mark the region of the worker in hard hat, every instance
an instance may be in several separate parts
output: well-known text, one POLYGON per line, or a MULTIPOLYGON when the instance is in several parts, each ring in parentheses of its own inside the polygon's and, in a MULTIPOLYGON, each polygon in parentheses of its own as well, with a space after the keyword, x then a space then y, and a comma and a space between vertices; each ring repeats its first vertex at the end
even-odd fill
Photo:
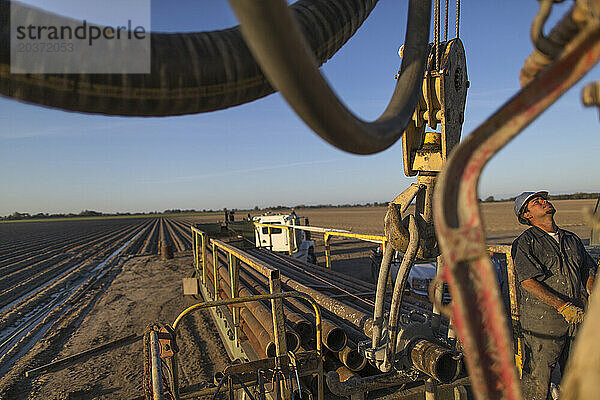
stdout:
POLYGON ((517 279, 519 283, 519 304, 521 317, 520 321, 526 350, 522 381, 524 398, 530 400, 546 400, 548 395, 552 371, 558 362, 563 373, 577 326, 584 318, 584 302, 591 290, 596 272, 596 264, 584 247, 580 238, 573 233, 559 228, 554 221, 556 210, 548 200, 548 191, 524 192, 515 199, 514 211, 519 223, 531 226, 512 243, 512 254, 517 279))

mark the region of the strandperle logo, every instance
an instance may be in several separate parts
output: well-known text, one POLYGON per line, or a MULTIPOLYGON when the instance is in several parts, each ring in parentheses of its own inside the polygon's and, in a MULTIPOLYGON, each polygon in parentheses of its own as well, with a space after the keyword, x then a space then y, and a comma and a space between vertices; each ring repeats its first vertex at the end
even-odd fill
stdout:
POLYGON ((118 40, 123 39, 131 40, 133 39, 142 40, 146 38, 146 31, 144 27, 139 25, 133 26, 131 20, 128 20, 126 25, 114 27, 108 26, 101 27, 90 24, 84 19, 81 25, 74 27, 68 25, 64 26, 38 26, 30 24, 26 26, 22 25, 16 27, 17 34, 16 37, 19 40, 69 40, 76 39, 87 40, 90 47, 95 40, 102 39, 109 40, 114 39, 118 40))
POLYGON ((151 30, 150 23, 150 0, 106 0, 102 2, 92 2, 76 0, 63 0, 53 3, 54 9, 49 10, 36 6, 36 1, 45 5, 44 0, 23 0, 28 2, 11 1, 11 44, 11 73, 56 74, 124 74, 150 73, 151 30))

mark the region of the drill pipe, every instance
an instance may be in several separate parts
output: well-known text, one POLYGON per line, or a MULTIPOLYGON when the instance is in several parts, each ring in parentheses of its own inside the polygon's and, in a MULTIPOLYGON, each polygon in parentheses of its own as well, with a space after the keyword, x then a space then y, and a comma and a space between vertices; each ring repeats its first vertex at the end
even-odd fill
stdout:
MULTIPOLYGON (((311 339, 314 335, 314 331, 313 324, 308 320, 299 314, 294 312, 287 306, 284 300, 284 311, 288 323, 290 324, 291 328, 299 334, 301 343, 305 343, 311 339)), ((244 282, 244 285, 252 289, 260 294, 267 294, 270 292, 262 285, 258 283, 249 275, 242 270, 240 270, 240 282, 244 282)))
MULTIPOLYGON (((344 348, 347 338, 345 332, 341 329, 329 319, 323 318, 321 322, 322 336, 322 342, 327 349, 336 352, 344 348)), ((311 320, 314 322, 314 318, 312 315, 311 310, 296 299, 290 298, 286 299, 286 301, 297 309, 311 320)), ((241 272, 242 275, 246 278, 251 279, 256 282, 261 279, 258 273, 254 278, 248 274, 241 272)), ((262 290, 266 292, 259 283, 255 287, 258 291, 262 290)), ((315 336, 311 335, 303 344, 307 342, 315 336)), ((288 306, 287 310, 291 310, 288 306)), ((310 324, 310 325, 312 329, 312 324, 310 324)))
MULTIPOLYGON (((459 371, 460 366, 458 361, 454 360, 454 355, 446 349, 426 341, 418 343, 411 353, 411 358, 416 357, 414 361, 418 368, 429 375, 441 381, 449 379, 453 379, 455 372, 459 371)), ((353 307, 331 298, 292 279, 286 276, 282 276, 282 282, 293 289, 307 294, 314 298, 320 305, 341 319, 345 325, 351 324, 358 327, 362 327, 364 334, 370 337, 372 326, 372 320, 368 315, 353 307)), ((246 272, 253 276, 254 281, 260 280, 264 284, 266 284, 267 279, 254 270, 250 268, 243 274, 247 276, 246 272)), ((302 312, 312 315, 311 311, 307 307, 296 301, 294 305, 302 312)), ((354 343, 353 347, 347 346, 348 350, 344 348, 348 356, 350 350, 356 348, 354 343)), ((357 329, 352 336, 363 336, 357 329)), ((282 263, 278 260, 273 260, 278 268, 282 263)), ((285 265, 282 269, 286 270, 285 265)), ((298 276, 297 272, 293 274, 298 276)))
MULTIPOLYGON (((368 313, 357 308, 343 303, 337 300, 333 299, 286 276, 282 275, 281 278, 282 283, 289 283, 288 286, 294 290, 308 294, 312 297, 324 308, 343 319, 346 319, 356 326, 360 327, 369 338, 372 326, 372 318, 370 318, 368 313)), ((249 248, 248 253, 253 254, 260 255, 260 259, 269 263, 278 268, 282 264, 280 260, 274 260, 266 250, 259 251, 249 248)), ((255 271, 251 268, 248 268, 249 271, 255 271)))
MULTIPOLYGON (((292 280, 296 282, 302 281, 310 284, 311 283, 321 284, 325 283, 314 279, 310 279, 304 275, 299 274, 297 271, 293 271, 278 258, 268 251, 264 249, 246 249, 247 252, 268 263, 279 269, 286 275, 281 276, 283 283, 286 279, 290 279, 289 275, 293 275, 292 280)), ((359 307, 354 307, 350 306, 353 310, 351 312, 355 311, 363 315, 369 315, 373 311, 359 307)), ((344 304, 331 298, 325 295, 321 295, 337 304, 344 304)), ((260 275, 262 281, 266 282, 266 277, 260 275)), ((219 258, 224 259, 221 261, 225 262, 224 258, 219 253, 219 258)), ((255 272, 253 268, 248 268, 248 271, 255 272)), ((311 291, 316 292, 315 289, 309 288, 311 291)), ((326 309, 329 309, 322 304, 320 305, 326 309)), ((344 319, 344 316, 340 317, 344 319)), ((370 330, 370 327, 366 328, 370 330)))
MULTIPOLYGON (((285 278, 290 279, 304 285, 310 285, 314 284, 321 285, 325 283, 314 278, 302 274, 288 266, 280 259, 287 256, 279 256, 273 255, 266 250, 249 250, 252 254, 266 262, 270 263, 281 271, 282 282, 285 282, 285 278)), ((345 304, 352 308, 354 311, 362 313, 366 315, 371 315, 373 311, 372 305, 367 308, 364 304, 359 304, 353 299, 347 299, 348 301, 342 303, 338 300, 332 298, 327 295, 325 295, 330 301, 337 302, 337 304, 345 304)), ((335 288, 333 283, 329 283, 331 288, 325 286, 321 289, 336 291, 338 290, 347 291, 351 291, 355 288, 361 291, 367 290, 367 287, 360 288, 355 284, 351 287, 344 287, 336 282, 335 285, 342 289, 335 288)), ((418 311, 427 311, 424 308, 403 302, 402 307, 402 311, 406 313, 414 309, 418 311)), ((308 288, 315 292, 321 291, 314 288, 308 288)), ((329 309, 323 304, 321 304, 322 307, 329 309)), ((370 328, 367 324, 367 329, 370 330, 370 328)), ((339 316, 344 320, 344 316, 339 316)))
MULTIPOLYGON (((266 338, 267 339, 266 343, 261 344, 261 340, 259 340, 251 329, 249 320, 253 317, 248 310, 244 308, 245 309, 240 310, 240 315, 244 314, 246 318, 242 319, 241 328, 248 341, 250 345, 255 351, 260 358, 267 358, 267 354, 274 345, 267 333, 266 338), (249 316, 245 314, 250 314, 249 316)), ((263 328, 260 332, 264 331, 266 333, 263 328)), ((255 320, 255 318, 254 321, 259 322, 255 320)))
POLYGON ((266 251, 255 252, 255 255, 279 269, 281 274, 298 282, 306 285, 310 287, 314 290, 323 291, 329 291, 335 293, 342 293, 350 296, 351 299, 354 300, 356 308, 366 313, 370 313, 372 306, 369 302, 354 295, 357 292, 363 292, 365 288, 358 288, 351 286, 347 286, 337 281, 333 282, 331 278, 327 279, 320 277, 312 276, 289 265, 291 263, 283 256, 273 255, 266 251))
MULTIPOLYGON (((268 332, 272 334, 273 330, 273 319, 272 314, 262 303, 256 302, 246 303, 246 307, 250 309, 255 316, 263 325, 268 332)), ((288 350, 295 352, 297 351, 301 341, 300 337, 296 332, 291 329, 286 329, 285 334, 288 350)), ((240 297, 249 297, 255 295, 249 290, 240 284, 239 290, 238 292, 240 297)))
MULTIPOLYGON (((327 349, 336 352, 341 350, 345 347, 347 339, 346 333, 336 324, 328 319, 324 318, 321 320, 322 338, 322 342, 327 349)), ((306 306, 295 298, 287 298, 286 301, 297 309, 302 313, 310 320, 314 322, 314 317, 310 308, 306 306)), ((256 271, 248 269, 248 270, 240 273, 245 277, 263 285, 267 284, 266 282, 266 278, 256 271)))
POLYGON ((459 357, 454 353, 448 349, 430 341, 423 339, 414 344, 410 352, 410 357, 414 367, 420 371, 437 380, 442 383, 449 383, 456 379, 461 369, 461 362, 459 357))
POLYGON ((347 279, 343 274, 337 274, 334 281, 332 274, 327 274, 310 267, 302 261, 272 253, 264 249, 258 249, 249 251, 257 258, 267 258, 271 262, 276 263, 278 267, 281 271, 289 271, 294 279, 300 278, 312 284, 326 284, 335 288, 353 297, 357 301, 364 303, 368 306, 372 307, 372 303, 354 295, 357 292, 362 292, 375 291, 367 286, 362 282, 358 283, 347 279))
POLYGON ((373 321, 369 315, 361 311, 356 308, 329 297, 317 291, 286 277, 282 276, 281 281, 287 286, 292 289, 306 294, 310 296, 322 307, 341 318, 347 320, 356 326, 361 328, 367 336, 370 336, 372 331, 373 321))
MULTIPOLYGON (((271 335, 274 331, 273 326, 273 319, 271 311, 261 302, 249 302, 244 304, 252 313, 255 317, 271 335)), ((288 350, 295 352, 297 351, 301 341, 300 335, 290 327, 286 327, 286 331, 285 333, 288 350)), ((243 297, 249 297, 255 295, 248 288, 242 280, 239 280, 238 296, 243 297)), ((223 281, 227 283, 229 282, 229 277, 224 268, 219 268, 219 273, 223 281)))
MULTIPOLYGON (((255 301, 244 303, 244 308, 248 309, 265 330, 271 338, 274 332, 272 314, 262 303, 255 301)), ((301 340, 299 335, 290 328, 285 333, 288 350, 295 352, 297 351, 301 340)), ((224 296, 230 298, 231 289, 228 282, 229 280, 224 268, 220 268, 219 273, 222 279, 219 282, 224 296)), ((238 295, 242 297, 247 297, 255 295, 240 283, 238 290, 238 295)), ((268 346, 265 351, 268 356, 275 356, 273 338, 269 341, 273 344, 268 346)))
MULTIPOLYGON (((269 334, 259 320, 257 320, 250 310, 244 306, 240 311, 241 322, 240 326, 250 344, 261 358, 273 357, 276 356, 276 347, 274 342, 269 334)), ((226 295, 225 293, 225 298, 230 298, 226 295)))
POLYGON ((328 371, 330 370, 338 372, 340 378, 340 382, 344 382, 350 379, 356 378, 360 378, 360 375, 346 367, 346 366, 342 364, 336 359, 328 359, 324 361, 324 369, 328 371))
MULTIPOLYGON (((245 321, 260 345, 259 349, 262 349, 262 355, 269 357, 275 357, 275 343, 272 337, 273 334, 268 331, 268 327, 264 323, 264 321, 257 318, 254 309, 259 310, 260 308, 251 306, 256 306, 257 302, 249 302, 240 307, 240 313, 242 328, 245 321)), ((290 351, 296 351, 300 345, 300 339, 296 333, 286 330, 286 342, 290 351)), ((231 286, 223 279, 219 282, 221 290, 221 297, 225 299, 231 298, 231 286)), ((270 322, 271 330, 274 324, 271 317, 266 322, 270 322)))
POLYGON ((261 251, 256 251, 255 256, 258 258, 261 254, 270 255, 277 258, 287 266, 294 269, 303 275, 307 275, 319 280, 324 279, 329 282, 333 281, 340 284, 340 286, 360 291, 375 291, 375 285, 336 271, 304 262, 304 261, 283 255, 269 253, 268 251, 263 250, 261 251))
POLYGON ((351 379, 357 379, 361 376, 357 374, 345 366, 341 366, 336 369, 336 371, 339 376, 340 382, 345 382, 351 379))
MULTIPOLYGON (((251 345, 259 355, 259 356, 264 357, 270 352, 274 351, 275 346, 269 334, 262 325, 245 306, 240 309, 240 315, 242 319, 241 328, 248 338, 251 345)), ((222 281, 221 284, 222 298, 229 299, 231 291, 227 283, 222 281)))
MULTIPOLYGON (((374 301, 368 302, 361 299, 357 299, 354 294, 358 292, 375 292, 376 286, 372 284, 344 274, 332 270, 306 263, 300 260, 294 259, 285 255, 279 255, 271 253, 265 249, 247 250, 252 253, 256 258, 261 258, 271 263, 271 260, 276 261, 278 266, 282 270, 288 270, 293 266, 296 275, 289 277, 305 284, 324 284, 319 278, 327 280, 332 285, 339 287, 341 291, 350 291, 345 303, 353 304, 358 308, 370 314, 373 312, 374 301), (307 274, 312 275, 314 280, 308 280, 307 274), (364 306, 369 304, 369 308, 364 306)), ((415 298, 404 296, 402 304, 402 312, 408 312, 414 309, 420 311, 431 311, 431 304, 415 298)), ((390 302, 387 298, 386 303, 390 302)), ((389 303, 385 306, 389 307, 389 303)))
POLYGON ((367 366, 367 361, 365 357, 358 351, 358 347, 356 343, 349 341, 342 351, 338 351, 338 357, 341 362, 350 370, 355 372, 363 370, 367 366))
MULTIPOLYGON (((213 381, 214 385, 218 385, 225 375, 224 374, 222 371, 217 371, 213 376, 213 381)), ((341 380, 341 375, 340 377, 340 382, 341 380)))

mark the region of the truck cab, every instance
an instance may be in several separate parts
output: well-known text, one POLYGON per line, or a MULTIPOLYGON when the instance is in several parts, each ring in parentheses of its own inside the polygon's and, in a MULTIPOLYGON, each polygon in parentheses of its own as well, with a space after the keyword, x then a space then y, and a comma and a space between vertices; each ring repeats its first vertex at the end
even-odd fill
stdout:
POLYGON ((284 228, 275 226, 271 227, 265 225, 301 226, 301 218, 293 211, 288 214, 267 214, 253 217, 255 237, 255 245, 258 247, 264 247, 276 252, 284 252, 291 255, 296 258, 309 263, 316 263, 316 258, 314 250, 314 241, 310 240, 310 232, 299 229, 294 229, 290 231, 284 228))

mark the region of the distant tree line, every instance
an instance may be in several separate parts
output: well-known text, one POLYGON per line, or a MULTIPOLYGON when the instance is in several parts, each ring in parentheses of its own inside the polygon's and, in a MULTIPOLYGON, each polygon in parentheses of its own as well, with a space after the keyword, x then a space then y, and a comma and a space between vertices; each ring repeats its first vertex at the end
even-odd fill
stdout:
MULTIPOLYGON (((137 216, 167 214, 198 213, 210 213, 219 212, 223 210, 204 209, 200 210, 192 209, 167 209, 161 212, 157 211, 129 213, 131 212, 106 213, 90 210, 84 210, 77 214, 71 213, 59 213, 55 214, 43 213, 39 213, 35 214, 15 212, 5 217, 0 216, 0 220, 50 219, 55 218, 88 217, 104 216, 108 217, 113 216, 137 216)), ((252 211, 264 211, 268 210, 275 211, 294 209, 342 208, 359 207, 382 207, 387 206, 388 202, 366 202, 368 203, 325 204, 309 205, 301 204, 294 206, 279 205, 262 208, 255 206, 252 211)), ((600 193, 588 193, 579 192, 571 194, 549 195, 551 200, 591 199, 595 199, 600 198, 600 193)), ((489 196, 484 199, 479 199, 479 201, 484 203, 514 201, 517 196, 504 199, 495 199, 494 196, 489 196)), ((250 210, 238 209, 234 208, 229 211, 248 211, 250 210)))
POLYGON ((266 208, 260 208, 257 206, 254 207, 254 211, 268 210, 277 211, 281 210, 298 209, 307 209, 330 208, 339 208, 362 207, 376 207, 387 206, 389 202, 372 202, 370 203, 356 203, 352 204, 348 203, 344 204, 325 204, 309 205, 301 204, 293 206, 281 205, 265 207, 266 208))
POLYGON ((365 203, 356 203, 352 204, 348 203, 342 204, 335 204, 337 205, 329 204, 307 205, 301 204, 302 205, 297 205, 293 208, 337 208, 360 207, 372 207, 387 206, 388 202, 369 202, 365 203))
POLYGON ((207 213, 215 212, 211 209, 196 210, 194 209, 168 209, 161 212, 157 211, 143 212, 138 212, 132 213, 128 212, 106 213, 90 210, 84 210, 79 213, 57 213, 53 214, 45 213, 39 213, 33 214, 25 212, 16 212, 4 217, 0 216, 0 220, 16 220, 39 219, 68 218, 83 217, 98 217, 105 216, 103 217, 122 216, 139 216, 150 215, 169 214, 192 213, 196 213, 200 212, 207 213))
MULTIPOLYGON (((23 213, 19 212, 15 212, 6 217, 2 217, 3 220, 10 220, 33 219, 60 218, 79 217, 86 217, 108 215, 100 212, 89 210, 84 210, 77 214, 71 213, 62 214, 62 213, 57 214, 41 213, 32 214, 25 212, 23 213)), ((110 215, 116 215, 115 213, 110 215)), ((118 215, 124 215, 123 213, 118 215)))
MULTIPOLYGON (((578 193, 567 194, 549 195, 550 200, 565 200, 586 199, 596 199, 600 198, 600 193, 592 193, 576 192, 578 193)), ((509 201, 514 202, 516 196, 504 199, 495 199, 494 196, 489 196, 484 199, 479 201, 484 203, 491 202, 504 202, 509 201)))

